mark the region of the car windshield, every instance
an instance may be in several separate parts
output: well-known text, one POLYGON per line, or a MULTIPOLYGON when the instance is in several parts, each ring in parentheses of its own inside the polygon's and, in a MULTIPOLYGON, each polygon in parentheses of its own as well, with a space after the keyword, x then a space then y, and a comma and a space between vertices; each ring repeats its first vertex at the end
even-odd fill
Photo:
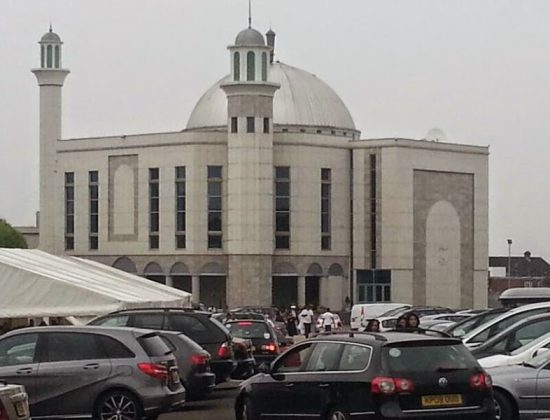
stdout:
POLYGON ((268 339, 272 338, 271 334, 266 324, 261 322, 257 322, 239 321, 241 322, 228 323, 227 326, 231 332, 234 336, 242 338, 255 339, 268 339))
POLYGON ((550 333, 547 333, 539 338, 534 340, 515 350, 511 353, 511 355, 515 355, 520 354, 532 348, 538 347, 540 343, 542 343, 550 339, 550 333))
POLYGON ((408 306, 404 306, 402 307, 394 308, 380 315, 380 317, 389 317, 393 316, 400 315, 407 312, 410 308, 408 306))
POLYGON ((441 372, 468 369, 476 365, 476 361, 469 351, 461 344, 412 345, 396 345, 385 347, 384 354, 389 368, 392 373, 413 373, 423 374, 426 372, 441 372))
POLYGON ((466 319, 454 325, 446 331, 448 333, 454 337, 461 337, 465 335, 474 329, 483 324, 502 314, 502 312, 496 311, 494 312, 486 313, 466 319))

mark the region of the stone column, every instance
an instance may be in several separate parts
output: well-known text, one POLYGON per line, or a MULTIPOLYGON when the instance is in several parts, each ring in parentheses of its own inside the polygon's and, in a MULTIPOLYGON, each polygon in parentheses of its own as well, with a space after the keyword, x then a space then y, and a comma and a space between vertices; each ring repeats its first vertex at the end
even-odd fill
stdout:
POLYGON ((166 277, 165 284, 170 287, 173 287, 173 279, 171 275, 167 275, 166 277))
POLYGON ((298 279, 298 303, 297 301, 298 306, 304 306, 306 302, 306 280, 305 276, 299 276, 298 279))
POLYGON ((198 275, 192 275, 192 302, 197 304, 200 303, 200 276, 198 275))

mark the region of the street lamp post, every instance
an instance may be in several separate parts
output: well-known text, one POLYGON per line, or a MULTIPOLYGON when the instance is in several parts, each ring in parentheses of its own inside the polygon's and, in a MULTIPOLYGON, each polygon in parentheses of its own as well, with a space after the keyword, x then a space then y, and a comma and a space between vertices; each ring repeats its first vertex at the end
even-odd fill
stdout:
POLYGON ((508 290, 510 287, 512 272, 512 240, 510 239, 507 240, 508 244, 508 271, 507 269, 506 277, 508 277, 508 290))

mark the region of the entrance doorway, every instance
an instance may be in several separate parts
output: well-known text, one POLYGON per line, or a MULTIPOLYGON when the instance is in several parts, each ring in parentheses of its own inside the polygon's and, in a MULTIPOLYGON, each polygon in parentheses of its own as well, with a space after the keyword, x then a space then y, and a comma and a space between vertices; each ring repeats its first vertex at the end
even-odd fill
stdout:
POLYGON ((207 307, 226 308, 226 276, 200 276, 199 294, 201 302, 205 304, 207 307))
POLYGON ((315 308, 319 307, 320 299, 320 277, 316 276, 307 276, 305 280, 305 301, 306 305, 311 305, 315 308))
POLYGON ((297 284, 297 277, 293 276, 277 276, 272 278, 272 301, 273 305, 280 309, 285 309, 297 304, 298 297, 297 284))

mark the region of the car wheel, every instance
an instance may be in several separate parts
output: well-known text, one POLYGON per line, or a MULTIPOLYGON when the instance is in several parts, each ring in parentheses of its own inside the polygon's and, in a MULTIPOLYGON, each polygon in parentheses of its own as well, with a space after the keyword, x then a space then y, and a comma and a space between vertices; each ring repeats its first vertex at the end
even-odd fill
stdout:
POLYGON ((516 419, 515 412, 513 405, 509 397, 501 392, 495 390, 494 394, 495 402, 495 419, 500 420, 512 420, 516 419))
POLYGON ((348 420, 349 416, 342 410, 337 407, 332 409, 327 417, 327 420, 348 420))
POLYGON ((141 405, 139 401, 135 396, 128 392, 120 390, 121 391, 111 391, 104 394, 100 397, 96 403, 94 413, 95 411, 94 420, 140 420, 143 415, 141 405))

